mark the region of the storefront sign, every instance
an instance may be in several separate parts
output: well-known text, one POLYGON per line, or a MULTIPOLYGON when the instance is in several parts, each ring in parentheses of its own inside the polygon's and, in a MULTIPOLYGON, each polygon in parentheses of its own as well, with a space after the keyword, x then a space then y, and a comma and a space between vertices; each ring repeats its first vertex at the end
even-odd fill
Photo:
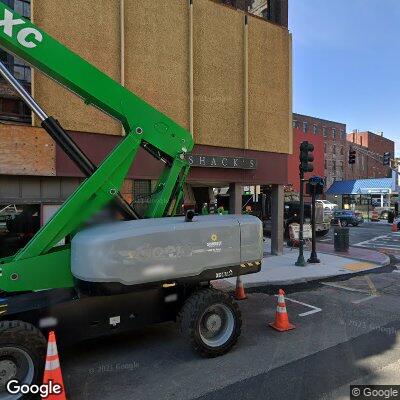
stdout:
POLYGON ((190 166, 197 167, 222 168, 245 169, 257 169, 257 160, 252 158, 234 157, 215 156, 201 155, 187 154, 186 158, 190 165, 190 166))

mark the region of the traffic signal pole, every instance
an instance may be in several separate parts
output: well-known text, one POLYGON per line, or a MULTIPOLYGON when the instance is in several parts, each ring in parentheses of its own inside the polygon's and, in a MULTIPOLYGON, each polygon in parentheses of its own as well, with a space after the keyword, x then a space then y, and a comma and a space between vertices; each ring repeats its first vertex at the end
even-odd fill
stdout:
POLYGON ((312 191, 312 203, 311 207, 312 216, 311 214, 312 232, 312 249, 310 257, 307 261, 309 263, 320 263, 320 261, 317 256, 316 249, 316 191, 315 186, 312 191))
POLYGON ((300 162, 299 168, 300 184, 300 213, 299 217, 300 221, 299 232, 299 253, 298 258, 295 265, 304 267, 306 264, 304 257, 304 173, 313 171, 313 166, 312 161, 314 160, 313 153, 314 148, 313 144, 307 141, 303 141, 300 146, 300 154, 299 158, 300 162))
POLYGON ((306 263, 304 257, 304 240, 303 236, 304 222, 304 174, 303 170, 300 165, 300 212, 299 219, 300 217, 299 238, 299 251, 298 258, 295 264, 296 266, 300 266, 302 267, 306 266, 306 263))

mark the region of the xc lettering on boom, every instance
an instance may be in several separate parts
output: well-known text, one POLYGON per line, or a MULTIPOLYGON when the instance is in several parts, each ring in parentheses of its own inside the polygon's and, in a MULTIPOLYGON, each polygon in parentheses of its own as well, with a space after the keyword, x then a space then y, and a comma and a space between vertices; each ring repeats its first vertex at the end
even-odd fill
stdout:
MULTIPOLYGON (((37 44, 41 42, 43 38, 42 33, 36 29, 31 27, 27 27, 19 30, 16 36, 18 43, 27 48, 33 48, 37 46, 37 44)), ((14 37, 14 26, 23 25, 27 23, 22 19, 18 18, 14 19, 14 14, 7 9, 4 9, 4 18, 1 20, 0 18, 0 27, 3 27, 4 34, 12 38, 14 37)))

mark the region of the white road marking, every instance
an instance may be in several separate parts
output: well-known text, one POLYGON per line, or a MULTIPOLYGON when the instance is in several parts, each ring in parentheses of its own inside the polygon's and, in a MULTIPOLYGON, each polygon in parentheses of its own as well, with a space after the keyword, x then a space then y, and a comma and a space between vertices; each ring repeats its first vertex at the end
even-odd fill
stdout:
POLYGON ((398 241, 398 234, 397 232, 395 233, 391 233, 386 235, 380 236, 370 239, 366 241, 360 242, 354 245, 354 246, 361 247, 365 247, 382 249, 389 250, 400 249, 400 243, 398 244, 395 242, 398 241))
MULTIPOLYGON (((312 310, 303 313, 297 314, 301 317, 309 315, 322 311, 322 309, 296 300, 292 299, 289 298, 285 296, 285 300, 286 300, 305 306, 311 308, 312 310)), ((275 295, 275 297, 278 297, 278 295, 275 295)))
POLYGON ((376 240, 388 237, 388 235, 384 235, 382 236, 378 236, 374 238, 364 241, 354 244, 354 246, 363 246, 367 244, 371 244, 371 242, 376 241, 376 240))
POLYGON ((358 300, 352 301, 353 304, 357 304, 370 300, 374 298, 379 297, 379 295, 372 295, 358 300))

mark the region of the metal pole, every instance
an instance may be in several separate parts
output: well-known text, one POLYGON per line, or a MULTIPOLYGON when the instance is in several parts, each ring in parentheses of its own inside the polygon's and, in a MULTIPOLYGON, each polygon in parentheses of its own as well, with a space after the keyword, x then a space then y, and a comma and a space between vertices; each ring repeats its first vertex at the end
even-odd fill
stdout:
POLYGON ((315 190, 316 190, 315 186, 312 186, 312 206, 311 204, 312 210, 312 216, 311 214, 312 222, 312 249, 310 257, 307 261, 309 263, 320 263, 320 261, 317 256, 316 249, 316 197, 315 190))
POLYGON ((36 102, 33 98, 23 87, 9 71, 4 64, 0 61, 0 73, 4 78, 14 89, 21 97, 24 101, 29 107, 39 118, 42 121, 46 120, 48 117, 46 113, 43 110, 36 102))
POLYGON ((304 257, 304 244, 303 237, 304 215, 304 185, 303 187, 304 179, 304 173, 301 168, 300 171, 300 217, 299 215, 300 220, 299 241, 299 253, 298 258, 295 264, 297 266, 302 266, 302 267, 306 266, 306 263, 304 257))

